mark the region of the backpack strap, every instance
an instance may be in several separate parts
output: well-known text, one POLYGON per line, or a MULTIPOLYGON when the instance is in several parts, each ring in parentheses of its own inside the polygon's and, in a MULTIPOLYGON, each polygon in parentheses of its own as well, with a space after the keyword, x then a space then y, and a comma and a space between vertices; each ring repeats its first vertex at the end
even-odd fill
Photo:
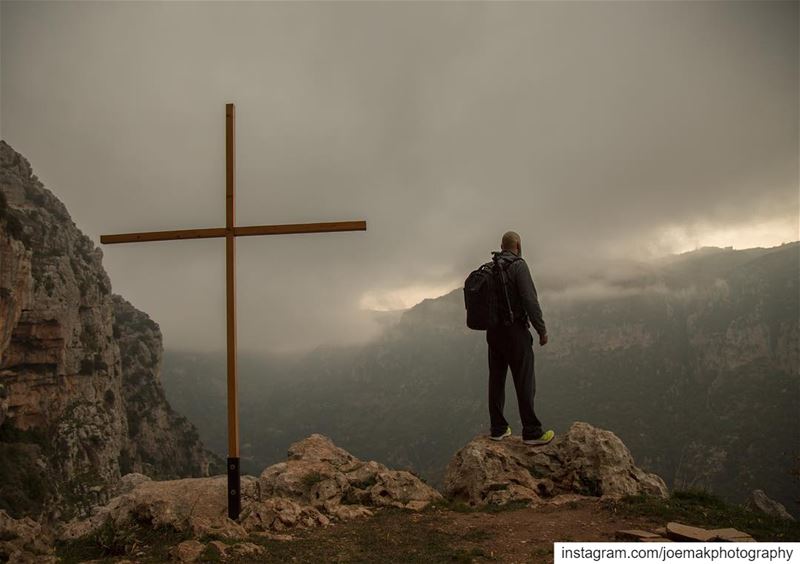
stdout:
MULTIPOLYGON (((522 315, 521 319, 524 323, 525 327, 530 327, 530 323, 529 321, 527 312, 521 304, 519 304, 522 311, 522 315)), ((514 263, 524 259, 520 256, 516 256, 508 262, 507 269, 514 263)))
POLYGON ((512 259, 500 258, 499 254, 495 254, 493 257, 493 261, 500 272, 504 295, 509 316, 510 323, 513 325, 515 321, 514 313, 512 308, 508 291, 508 280, 506 271, 512 264, 522 258, 517 256, 512 259), (505 262, 505 267, 500 263, 505 262))

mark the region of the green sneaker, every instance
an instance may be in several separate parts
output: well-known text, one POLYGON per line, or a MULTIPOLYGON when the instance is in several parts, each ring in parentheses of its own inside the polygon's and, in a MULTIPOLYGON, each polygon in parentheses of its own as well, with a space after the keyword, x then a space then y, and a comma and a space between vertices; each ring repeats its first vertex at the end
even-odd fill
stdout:
POLYGON ((490 435, 490 439, 492 440, 499 441, 507 437, 511 436, 511 429, 509 425, 506 430, 500 435, 490 435))
POLYGON ((527 445, 543 445, 547 444, 552 441, 555 435, 554 430, 548 430, 537 439, 533 439, 523 440, 523 443, 527 445))

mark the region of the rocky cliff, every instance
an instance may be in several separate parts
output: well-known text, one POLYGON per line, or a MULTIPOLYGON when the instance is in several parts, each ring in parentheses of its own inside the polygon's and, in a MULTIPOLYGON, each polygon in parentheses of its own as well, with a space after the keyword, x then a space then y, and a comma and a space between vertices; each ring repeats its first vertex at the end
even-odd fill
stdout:
POLYGON ((174 412, 167 401, 159 379, 163 354, 162 336, 158 325, 146 314, 138 310, 120 296, 112 295, 113 317, 113 335, 119 347, 122 367, 122 393, 125 403, 128 432, 120 456, 120 470, 123 474, 134 472, 161 479, 191 476, 205 476, 209 474, 209 465, 218 463, 216 458, 208 455, 199 438, 196 428, 184 417, 174 412))
POLYGON ((118 296, 112 295, 110 279, 101 265, 102 253, 75 225, 63 204, 36 178, 27 159, 0 140, 0 455, 0 507, 15 515, 47 511, 51 516, 78 510, 104 500, 125 471, 135 470, 159 477, 208 474, 209 458, 191 425, 173 413, 166 401, 158 381, 162 349, 158 326, 118 296))

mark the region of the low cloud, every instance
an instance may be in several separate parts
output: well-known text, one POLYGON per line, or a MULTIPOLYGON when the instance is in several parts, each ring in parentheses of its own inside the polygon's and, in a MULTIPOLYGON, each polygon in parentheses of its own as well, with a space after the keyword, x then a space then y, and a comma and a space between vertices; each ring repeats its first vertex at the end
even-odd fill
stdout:
MULTIPOLYGON (((612 291, 614 281, 592 282, 592 275, 608 265, 705 244, 760 245, 789 238, 798 218, 798 3, 758 2, 300 3, 173 3, 2 2, 2 122, 4 139, 29 158, 41 179, 65 202, 78 225, 97 241, 100 233, 221 226, 224 219, 224 103, 238 103, 238 220, 241 225, 367 219, 368 232, 249 238, 238 244, 239 345, 246 350, 296 349, 368 339, 379 328, 364 307, 391 309, 460 282, 498 246, 501 233, 512 228, 522 234, 524 253, 542 293, 588 295, 612 291)), ((115 288, 160 323, 168 347, 203 350, 224 348, 224 249, 220 240, 105 247, 105 262, 115 288)))

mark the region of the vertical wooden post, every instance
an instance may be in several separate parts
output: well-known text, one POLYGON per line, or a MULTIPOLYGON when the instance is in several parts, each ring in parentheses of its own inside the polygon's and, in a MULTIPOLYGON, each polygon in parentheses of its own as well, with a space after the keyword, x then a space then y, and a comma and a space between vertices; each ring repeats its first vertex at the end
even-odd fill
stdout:
POLYGON ((238 394, 237 370, 235 266, 235 105, 229 102, 226 106, 226 225, 225 229, 226 245, 226 289, 227 331, 227 395, 228 429, 228 514, 231 519, 238 519, 241 507, 239 441, 238 394))

